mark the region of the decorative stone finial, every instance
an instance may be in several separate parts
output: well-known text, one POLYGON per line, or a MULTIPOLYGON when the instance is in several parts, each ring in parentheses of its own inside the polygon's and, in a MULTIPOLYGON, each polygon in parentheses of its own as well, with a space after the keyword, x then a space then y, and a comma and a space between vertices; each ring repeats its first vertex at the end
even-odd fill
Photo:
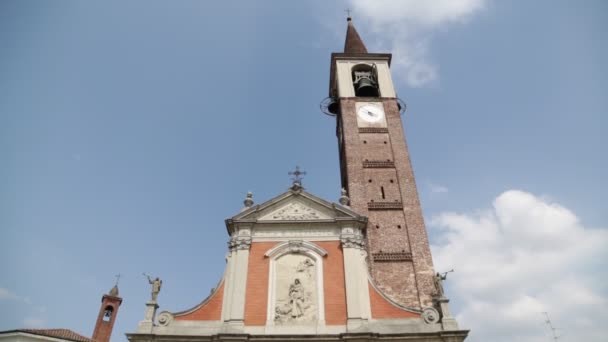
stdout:
POLYGON ((113 285, 115 286, 109 291, 108 295, 114 297, 118 297, 119 295, 119 291, 117 285, 113 285))
POLYGON ((342 188, 341 191, 341 196, 339 199, 339 203, 344 206, 348 206, 350 201, 349 196, 348 198, 346 189, 342 188))
POLYGON ((245 206, 245 208, 250 208, 254 203, 253 199, 253 195, 252 192, 247 192, 245 200, 243 202, 245 206))
POLYGON ((294 181, 291 187, 290 186, 290 190, 296 193, 299 193, 303 188, 301 184, 302 183, 296 182, 294 181))
POLYGON ((109 296, 118 297, 119 294, 118 285, 121 275, 120 273, 116 275, 115 274, 116 279, 115 284, 108 294, 109 296))

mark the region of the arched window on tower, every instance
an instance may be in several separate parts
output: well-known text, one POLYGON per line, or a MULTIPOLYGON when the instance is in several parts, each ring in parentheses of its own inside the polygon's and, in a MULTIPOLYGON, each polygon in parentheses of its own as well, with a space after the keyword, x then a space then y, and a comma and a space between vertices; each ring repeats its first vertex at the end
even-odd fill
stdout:
POLYGON ((111 306, 107 306, 104 311, 103 320, 106 321, 110 321, 112 317, 113 311, 113 307, 111 306))
POLYGON ((377 70, 375 64, 370 65, 366 64, 357 64, 352 69, 352 79, 356 97, 379 97, 379 90, 377 76, 377 70))

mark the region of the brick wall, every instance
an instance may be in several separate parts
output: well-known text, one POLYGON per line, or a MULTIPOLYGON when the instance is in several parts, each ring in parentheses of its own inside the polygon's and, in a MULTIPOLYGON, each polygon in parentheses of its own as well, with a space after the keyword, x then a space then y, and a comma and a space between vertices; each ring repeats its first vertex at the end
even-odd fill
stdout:
POLYGON ((344 148, 341 169, 344 174, 342 178, 348 182, 342 185, 347 188, 353 209, 369 218, 367 233, 369 254, 380 252, 409 252, 412 256, 411 261, 370 262, 370 271, 377 285, 390 297, 400 304, 410 307, 417 308, 431 304, 431 296, 434 291, 432 260, 410 159, 402 127, 401 118, 395 98, 369 99, 383 102, 387 120, 388 133, 361 133, 357 124, 355 103, 362 98, 341 98, 340 103, 341 109, 340 120, 344 134, 344 148), (394 162, 394 168, 363 168, 364 160, 389 160, 394 162), (402 209, 367 210, 371 201, 376 202, 402 203, 402 209))

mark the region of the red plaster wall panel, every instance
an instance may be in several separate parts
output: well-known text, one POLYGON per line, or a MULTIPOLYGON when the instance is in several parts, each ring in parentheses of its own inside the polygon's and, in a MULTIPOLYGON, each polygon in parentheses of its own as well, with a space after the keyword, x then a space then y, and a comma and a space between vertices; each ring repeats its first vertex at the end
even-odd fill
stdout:
POLYGON ((187 313, 179 316, 175 316, 175 320, 208 320, 212 321, 221 319, 222 306, 224 290, 224 283, 222 283, 219 288, 215 291, 210 299, 205 303, 193 311, 187 313))
POLYGON ((403 310, 395 306, 382 297, 375 289, 370 283, 369 285, 370 301, 372 314, 372 318, 377 319, 404 318, 415 318, 420 317, 420 315, 403 310))
MULTIPOLYGON (((279 242, 260 242, 258 243, 252 243, 249 259, 246 300, 245 309, 245 325, 265 325, 267 320, 268 276, 270 260, 263 256, 266 252, 279 242)), ((328 252, 328 256, 324 258, 323 262, 324 272, 324 282, 323 286, 325 303, 325 316, 327 325, 342 325, 346 324, 347 311, 346 310, 346 299, 344 273, 343 256, 339 241, 321 242, 313 242, 328 252)))
POLYGON ((245 325, 265 325, 267 319, 266 315, 267 311, 268 287, 269 267, 269 259, 263 255, 279 242, 256 242, 251 244, 249 259, 246 290, 245 309, 245 325))
POLYGON ((328 252, 328 256, 324 258, 324 270, 323 274, 324 280, 325 320, 327 325, 342 325, 346 324, 347 316, 346 297, 343 255, 339 241, 326 241, 324 242, 313 242, 324 249, 328 252))

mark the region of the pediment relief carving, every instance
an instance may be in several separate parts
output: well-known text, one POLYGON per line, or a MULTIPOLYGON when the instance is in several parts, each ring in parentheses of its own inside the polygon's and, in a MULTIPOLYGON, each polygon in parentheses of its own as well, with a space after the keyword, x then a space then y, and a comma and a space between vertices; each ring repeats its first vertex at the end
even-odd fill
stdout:
POLYGON ((313 220, 332 219, 332 217, 323 212, 297 201, 294 201, 266 214, 259 218, 260 221, 294 221, 313 220))

